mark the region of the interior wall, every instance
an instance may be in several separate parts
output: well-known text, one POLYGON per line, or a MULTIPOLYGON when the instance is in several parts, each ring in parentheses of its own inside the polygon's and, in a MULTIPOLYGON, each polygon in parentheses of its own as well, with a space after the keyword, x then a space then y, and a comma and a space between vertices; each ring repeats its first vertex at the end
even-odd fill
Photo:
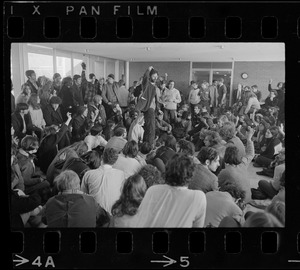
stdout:
POLYGON ((151 66, 158 71, 159 75, 163 76, 166 72, 168 75, 168 80, 175 80, 175 88, 181 91, 185 94, 187 94, 189 84, 190 76, 190 62, 129 62, 129 81, 130 87, 136 79, 138 81, 140 77, 144 75, 145 71, 151 66))
POLYGON ((258 88, 262 93, 262 99, 266 98, 268 94, 268 87, 269 79, 271 78, 273 79, 272 88, 276 88, 278 82, 285 82, 285 62, 235 62, 234 65, 233 85, 233 89, 237 88, 238 83, 245 85, 251 86, 255 84, 259 87, 258 88), (247 79, 242 79, 241 74, 245 72, 249 75, 247 79))

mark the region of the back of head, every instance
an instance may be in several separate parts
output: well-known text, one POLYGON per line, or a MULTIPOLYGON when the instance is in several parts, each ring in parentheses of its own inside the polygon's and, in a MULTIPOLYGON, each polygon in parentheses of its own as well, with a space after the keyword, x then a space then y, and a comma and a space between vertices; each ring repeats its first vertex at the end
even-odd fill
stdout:
POLYGON ((122 216, 125 214, 132 216, 136 214, 138 208, 146 192, 147 188, 146 184, 142 176, 138 174, 135 174, 126 179, 123 185, 122 191, 120 197, 120 199, 113 205, 112 210, 112 215, 115 216, 122 216))
POLYGON ((38 139, 36 137, 28 135, 26 135, 21 141, 20 147, 24 150, 26 151, 30 151, 35 149, 39 146, 38 139))
POLYGON ((146 155, 151 152, 152 149, 152 145, 148 142, 143 142, 140 147, 140 152, 145 155, 146 155))
POLYGON ((225 151, 224 160, 225 163, 232 165, 237 165, 241 163, 241 157, 240 157, 238 148, 235 146, 228 146, 225 151))
POLYGON ((18 113, 22 111, 26 110, 30 107, 27 106, 29 105, 25 103, 18 103, 16 106, 16 110, 14 110, 18 113))
POLYGON ((118 157, 118 153, 115 149, 111 148, 106 148, 103 153, 103 163, 106 164, 111 165, 115 164, 116 160, 117 162, 118 157))
POLYGON ((78 174, 71 170, 66 170, 62 172, 57 176, 56 176, 54 180, 54 184, 56 184, 58 191, 62 192, 68 190, 79 190, 80 188, 80 180, 78 174))
POLYGON ((252 214, 246 219, 246 220, 243 226, 244 227, 284 227, 282 223, 273 215, 267 212, 257 212, 252 214))
POLYGON ((165 142, 165 146, 170 148, 174 150, 176 153, 176 138, 174 136, 170 135, 169 134, 166 138, 165 142))
POLYGON ((138 173, 138 174, 142 176, 146 183, 147 187, 148 188, 152 186, 153 185, 165 183, 164 182, 162 178, 161 173, 154 165, 148 164, 142 167, 138 173))
POLYGON ((120 137, 123 136, 126 132, 126 128, 122 127, 119 127, 115 129, 114 132, 114 136, 120 137))
POLYGON ((279 200, 276 200, 271 203, 271 204, 267 206, 266 211, 266 212, 270 213, 276 217, 284 226, 285 222, 285 204, 284 202, 279 200))
POLYGON ((88 165, 90 169, 96 169, 100 167, 101 163, 101 157, 99 153, 100 152, 98 152, 94 150, 92 150, 88 157, 87 161, 87 165, 88 165))
POLYGON ((132 140, 130 141, 128 141, 125 145, 122 151, 122 153, 123 153, 125 157, 135 158, 137 156, 138 152, 138 143, 136 141, 132 140))
POLYGON ((182 139, 178 141, 179 147, 180 147, 180 151, 190 156, 193 156, 195 152, 195 147, 193 143, 189 141, 182 139))
POLYGON ((100 101, 102 100, 102 97, 99 95, 95 95, 93 98, 93 102, 97 104, 101 102, 100 101))
POLYGON ((226 141, 228 141, 234 137, 236 133, 236 129, 234 123, 232 122, 225 122, 221 128, 220 127, 219 133, 222 138, 226 141))
POLYGON ((25 77, 29 77, 34 73, 36 72, 33 70, 26 70, 25 75, 27 76, 25 77))
POLYGON ((219 188, 219 190, 223 192, 227 192, 235 199, 239 199, 244 200, 245 198, 245 191, 241 189, 241 187, 235 182, 229 182, 225 181, 223 182, 222 182, 219 188))
POLYGON ((186 154, 182 154, 178 153, 180 154, 176 154, 167 162, 166 166, 165 179, 165 183, 171 186, 187 186, 189 182, 193 175, 195 167, 193 160, 188 156, 186 154))
POLYGON ((206 160, 212 161, 216 159, 218 157, 218 153, 217 150, 211 147, 202 147, 197 156, 198 160, 202 163, 200 164, 205 164, 206 160))
POLYGON ((92 136, 95 136, 102 132, 103 129, 101 125, 96 125, 92 127, 90 131, 92 136))

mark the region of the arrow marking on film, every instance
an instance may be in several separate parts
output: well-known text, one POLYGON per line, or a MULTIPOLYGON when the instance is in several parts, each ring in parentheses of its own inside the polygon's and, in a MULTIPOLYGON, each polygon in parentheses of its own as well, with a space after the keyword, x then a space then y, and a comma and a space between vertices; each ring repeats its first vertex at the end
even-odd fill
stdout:
POLYGON ((164 267, 168 266, 177 262, 175 261, 177 260, 174 260, 168 257, 163 255, 164 258, 169 259, 166 261, 160 260, 162 261, 156 260, 151 260, 152 263, 166 263, 166 264, 162 266, 164 267))
POLYGON ((21 259, 19 260, 20 259, 17 260, 13 260, 13 262, 17 262, 19 263, 14 266, 19 266, 28 262, 30 261, 28 260, 27 259, 15 254, 15 256, 17 256, 17 257, 21 259))

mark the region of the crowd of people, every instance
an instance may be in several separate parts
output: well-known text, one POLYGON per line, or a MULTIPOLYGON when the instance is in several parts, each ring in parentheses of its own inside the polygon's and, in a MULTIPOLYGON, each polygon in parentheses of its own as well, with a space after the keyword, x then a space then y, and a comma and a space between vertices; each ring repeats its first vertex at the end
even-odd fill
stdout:
POLYGON ((256 85, 250 87, 239 84, 232 94, 232 106, 228 106, 228 90, 222 78, 211 83, 191 81, 188 91, 176 90, 176 81, 167 79, 167 73, 162 76, 150 65, 145 74, 127 90, 124 80, 115 81, 114 75, 99 79, 92 73, 86 79, 86 65, 82 62, 82 74, 63 78, 56 72, 51 80, 45 76, 37 77, 33 70, 27 70, 25 75, 28 79, 20 88, 22 93, 17 97, 11 96, 11 227, 18 227, 238 227, 283 227, 285 223, 285 158, 284 107, 285 83, 278 83, 277 89, 272 89, 272 79, 268 85, 269 96, 262 103, 261 92, 256 85), (247 170, 252 161, 254 166, 263 168, 257 174, 269 177, 270 181, 260 180, 257 188, 251 188, 247 170), (247 204, 255 205, 256 200, 269 200, 269 205, 258 212, 245 211, 247 204))

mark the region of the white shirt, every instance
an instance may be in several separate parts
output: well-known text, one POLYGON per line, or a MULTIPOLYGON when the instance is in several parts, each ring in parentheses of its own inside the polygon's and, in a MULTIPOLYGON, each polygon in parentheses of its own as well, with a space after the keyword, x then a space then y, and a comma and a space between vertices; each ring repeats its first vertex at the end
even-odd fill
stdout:
POLYGON ((31 106, 29 106, 29 112, 32 120, 32 124, 37 127, 40 128, 42 128, 43 125, 45 128, 46 124, 45 121, 43 117, 43 113, 41 109, 33 109, 33 107, 31 106))
POLYGON ((107 141, 101 136, 100 135, 96 136, 89 135, 85 137, 84 141, 87 145, 88 147, 88 151, 90 151, 100 145, 100 146, 104 146, 105 147, 107 143, 107 141))
POLYGON ((125 157, 123 153, 120 153, 118 158, 116 162, 112 167, 119 170, 123 171, 125 175, 125 178, 127 178, 133 175, 139 171, 142 166, 135 158, 125 157))
POLYGON ((178 227, 182 228, 195 227, 203 227, 206 213, 206 198, 204 193, 199 190, 190 190, 185 187, 175 187, 165 184, 163 185, 155 185, 150 187, 147 191, 138 210, 135 227, 178 227))
POLYGON ((121 86, 118 90, 119 93, 118 98, 119 98, 118 101, 120 106, 123 107, 127 107, 128 105, 128 91, 125 86, 121 86))
POLYGON ((181 102, 181 98, 179 90, 178 90, 175 88, 171 89, 173 90, 166 89, 163 96, 163 99, 166 105, 165 104, 165 109, 172 110, 176 110, 177 108, 177 104, 181 102))
POLYGON ((81 190, 86 193, 94 197, 95 201, 104 209, 111 215, 111 209, 114 203, 120 198, 121 192, 125 178, 125 176, 123 172, 117 169, 113 169, 111 165, 104 164, 97 169, 88 171, 84 174, 81 185, 81 190))
POLYGON ((188 99, 190 103, 194 105, 199 103, 200 101, 200 97, 199 93, 200 89, 198 88, 196 89, 192 89, 189 94, 189 98, 188 99))
POLYGON ((138 143, 138 142, 143 140, 144 133, 144 129, 141 125, 137 124, 132 128, 131 137, 132 138, 128 138, 128 141, 133 140, 138 143))

